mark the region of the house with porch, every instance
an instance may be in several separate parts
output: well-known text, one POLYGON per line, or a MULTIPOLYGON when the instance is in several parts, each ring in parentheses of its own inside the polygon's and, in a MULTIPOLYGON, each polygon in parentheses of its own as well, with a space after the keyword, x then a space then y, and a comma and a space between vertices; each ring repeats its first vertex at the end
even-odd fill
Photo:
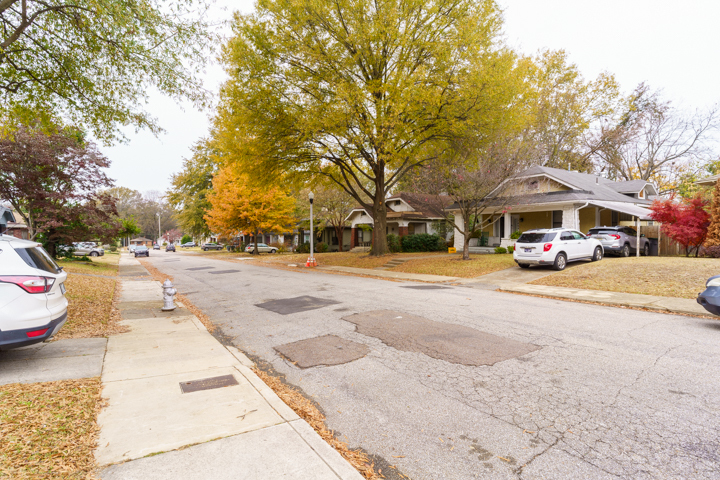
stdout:
MULTIPOLYGON (((570 228, 585 232, 596 226, 639 225, 651 225, 649 208, 653 198, 658 195, 657 188, 651 182, 639 180, 616 182, 597 175, 546 167, 534 166, 510 180, 511 184, 502 189, 502 195, 491 201, 482 219, 484 223, 491 222, 483 231, 480 239, 471 242, 471 246, 510 246, 514 242, 510 238, 513 232, 545 228, 570 228)), ((463 219, 457 205, 451 205, 447 208, 455 216, 456 225, 462 225, 463 219)), ((454 246, 460 250, 463 246, 463 235, 455 231, 454 246)))
MULTIPOLYGON (((436 233, 433 227, 433 222, 444 220, 444 216, 441 209, 451 203, 450 197, 438 196, 402 192, 386 198, 387 216, 387 234, 397 234, 401 237, 409 234, 436 233)), ((346 219, 351 225, 347 239, 350 248, 371 246, 372 238, 372 227, 374 223, 372 212, 362 207, 357 207, 350 212, 346 219)))

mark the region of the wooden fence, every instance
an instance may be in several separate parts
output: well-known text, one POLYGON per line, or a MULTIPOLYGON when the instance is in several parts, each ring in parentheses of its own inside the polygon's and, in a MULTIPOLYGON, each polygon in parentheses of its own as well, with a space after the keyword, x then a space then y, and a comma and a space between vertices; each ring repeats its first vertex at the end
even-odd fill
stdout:
POLYGON ((654 238, 658 239, 658 250, 659 256, 663 256, 684 255, 685 253, 684 248, 680 245, 672 240, 666 235, 662 234, 658 225, 654 225, 650 226, 640 226, 640 233, 649 238, 654 238))

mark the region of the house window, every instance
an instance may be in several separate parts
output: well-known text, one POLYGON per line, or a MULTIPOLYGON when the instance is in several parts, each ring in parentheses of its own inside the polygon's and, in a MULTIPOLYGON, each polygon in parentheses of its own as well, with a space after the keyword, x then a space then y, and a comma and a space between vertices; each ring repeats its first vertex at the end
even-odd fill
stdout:
POLYGON ((640 196, 638 197, 642 199, 645 198, 645 191, 643 190, 641 191, 640 191, 638 195, 640 196))
POLYGON ((527 187, 530 190, 537 190, 539 187, 539 182, 536 180, 535 180, 528 182, 527 187))

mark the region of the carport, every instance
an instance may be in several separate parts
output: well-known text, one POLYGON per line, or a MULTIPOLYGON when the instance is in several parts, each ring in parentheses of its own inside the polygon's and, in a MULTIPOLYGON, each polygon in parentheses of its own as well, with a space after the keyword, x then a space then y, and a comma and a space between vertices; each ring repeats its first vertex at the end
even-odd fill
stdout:
POLYGON ((601 208, 597 211, 599 215, 600 210, 605 209, 615 211, 633 216, 636 224, 637 240, 636 256, 640 257, 640 220, 653 220, 650 216, 651 212, 649 209, 635 205, 621 202, 603 201, 590 201, 589 204, 601 208))

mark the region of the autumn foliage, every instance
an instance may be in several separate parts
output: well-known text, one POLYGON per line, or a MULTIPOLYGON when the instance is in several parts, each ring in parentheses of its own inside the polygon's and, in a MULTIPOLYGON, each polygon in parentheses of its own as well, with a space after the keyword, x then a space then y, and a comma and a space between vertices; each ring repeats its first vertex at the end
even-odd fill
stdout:
POLYGON ((720 246, 720 181, 717 181, 713 193, 713 199, 711 209, 711 217, 706 239, 704 245, 707 247, 720 246))
POLYGON ((208 197, 211 208, 205 216, 208 225, 212 231, 223 236, 233 237, 242 232, 250 232, 254 234, 256 239, 258 233, 282 232, 292 230, 295 219, 292 215, 294 207, 294 199, 286 194, 282 189, 276 186, 270 187, 250 183, 248 175, 241 172, 236 166, 223 167, 214 178, 212 190, 208 197))
POLYGON ((705 242, 708 230, 710 215, 706 210, 708 202, 700 194, 692 198, 684 198, 678 201, 673 197, 667 200, 655 200, 651 207, 652 212, 650 218, 661 223, 661 231, 673 240, 684 247, 687 257, 694 250, 697 257, 700 246, 705 242))

